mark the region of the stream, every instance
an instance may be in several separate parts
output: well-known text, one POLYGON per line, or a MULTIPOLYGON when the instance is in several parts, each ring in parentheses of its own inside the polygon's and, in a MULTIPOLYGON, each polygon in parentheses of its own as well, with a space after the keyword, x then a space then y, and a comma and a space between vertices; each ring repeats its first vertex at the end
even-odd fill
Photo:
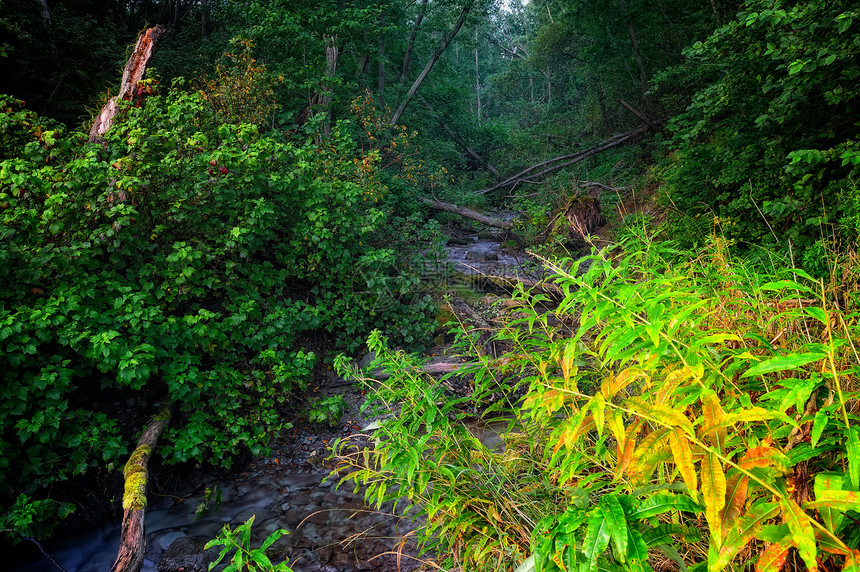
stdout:
MULTIPOLYGON (((362 493, 348 484, 338 488, 336 479, 325 483, 331 467, 326 459, 333 439, 359 433, 372 421, 360 415, 363 393, 329 371, 327 381, 319 385, 316 396, 344 395, 349 408, 336 427, 298 422, 275 441, 271 457, 256 460, 231 480, 214 483, 221 495, 221 504, 213 502, 207 514, 198 518, 197 507, 205 501, 205 493, 199 485, 193 490, 180 491, 177 496, 150 496, 150 505, 145 515, 146 541, 145 572, 206 571, 216 548, 204 554, 203 545, 216 536, 226 523, 234 527, 255 515, 252 546, 257 546, 273 531, 281 527, 291 532, 273 544, 272 552, 280 558, 288 557, 290 567, 297 572, 408 571, 420 567, 419 553, 411 535, 414 525, 412 518, 395 515, 392 506, 384 506, 378 511, 364 505, 362 493), (404 556, 401 560, 393 552, 401 545, 404 556)), ((66 538, 52 540, 45 547, 68 572, 105 572, 110 570, 119 546, 121 521, 117 519, 66 538)), ((456 272, 467 275, 490 274, 501 276, 524 272, 528 258, 503 249, 498 235, 490 233, 460 237, 446 247, 448 259, 456 272)), ((16 572, 53 572, 57 570, 47 559, 41 557, 13 567, 16 572)), ((490 433, 481 437, 497 442, 490 433)))

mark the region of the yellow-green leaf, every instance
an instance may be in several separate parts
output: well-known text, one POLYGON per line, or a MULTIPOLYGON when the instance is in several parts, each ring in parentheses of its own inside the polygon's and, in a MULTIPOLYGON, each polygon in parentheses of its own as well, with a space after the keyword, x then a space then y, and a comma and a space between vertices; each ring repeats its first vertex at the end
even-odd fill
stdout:
POLYGON ((639 445, 633 455, 628 468, 628 474, 633 482, 642 482, 647 480, 653 472, 658 462, 664 455, 669 454, 668 447, 667 434, 673 430, 664 426, 656 429, 646 436, 639 445))
POLYGON ((601 391, 606 399, 610 400, 619 392, 638 379, 647 377, 646 373, 642 368, 636 367, 630 367, 620 372, 614 376, 610 374, 601 382, 601 391))
POLYGON ((726 499, 726 480, 721 461, 714 453, 707 451, 702 460, 701 470, 702 476, 702 493, 706 516, 712 536, 712 541, 719 547, 723 539, 722 522, 721 515, 726 499))
POLYGON ((688 491, 693 500, 698 500, 698 483, 696 470, 693 459, 692 451, 687 437, 680 428, 675 428, 669 435, 670 445, 675 463, 683 479, 687 486, 688 491))
POLYGON ((788 525, 791 532, 792 539, 797 547, 799 554, 806 564, 809 571, 814 572, 817 568, 817 559, 816 561, 817 549, 814 531, 811 519, 796 502, 789 498, 781 498, 780 503, 785 521, 788 525))
MULTIPOLYGON (((816 499, 821 499, 826 494, 843 490, 846 478, 845 473, 829 472, 824 472, 816 474, 814 482, 814 490, 816 499)), ((837 530, 842 521, 843 515, 841 511, 836 507, 825 505, 818 507, 822 520, 827 528, 832 531, 837 530)))
POLYGON ((748 514, 738 519, 734 525, 728 530, 725 540, 717 550, 712 550, 709 556, 709 563, 708 568, 709 572, 718 572, 731 562, 741 549, 745 547, 767 521, 779 515, 780 507, 778 503, 759 503, 751 508, 748 514))
POLYGON ((605 411, 605 401, 604 396, 600 393, 596 393, 590 402, 590 406, 595 426, 599 436, 602 436, 602 432, 604 427, 605 411))

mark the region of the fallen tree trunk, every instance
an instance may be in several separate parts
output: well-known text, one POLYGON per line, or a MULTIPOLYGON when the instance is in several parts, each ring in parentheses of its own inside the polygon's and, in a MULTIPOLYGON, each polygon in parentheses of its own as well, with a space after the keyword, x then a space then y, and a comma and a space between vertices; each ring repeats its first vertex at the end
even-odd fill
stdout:
POLYGON ((508 221, 492 218, 470 209, 432 199, 422 198, 418 199, 435 209, 459 215, 494 227, 508 229, 512 229, 512 224, 508 221))
POLYGON ((142 80, 157 45, 158 40, 164 31, 164 26, 156 25, 139 36, 134 51, 128 60, 123 73, 119 94, 108 101, 95 119, 89 133, 89 142, 98 142, 110 128, 117 113, 119 101, 130 101, 137 92, 137 82, 142 80))
POLYGON ((125 485, 123 499, 123 507, 124 511, 121 534, 121 541, 117 557, 110 572, 139 572, 144 560, 145 540, 144 516, 146 504, 146 491, 148 483, 148 463, 159 437, 168 423, 171 415, 170 407, 166 406, 153 418, 143 432, 134 451, 130 457, 124 469, 125 485))
POLYGON ((648 131, 648 126, 642 126, 636 129, 613 137, 604 141, 593 147, 574 153, 553 158, 534 165, 506 179, 491 187, 477 191, 478 194, 484 194, 515 185, 527 179, 539 178, 593 156, 601 152, 623 144, 632 139, 648 131), (534 171, 543 167, 539 172, 534 171))

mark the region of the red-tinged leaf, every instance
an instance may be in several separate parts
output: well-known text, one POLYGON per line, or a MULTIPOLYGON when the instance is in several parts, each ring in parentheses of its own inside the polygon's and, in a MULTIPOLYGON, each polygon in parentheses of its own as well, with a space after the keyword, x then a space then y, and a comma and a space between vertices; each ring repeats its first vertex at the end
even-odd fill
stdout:
POLYGON ((796 502, 788 498, 779 499, 783 513, 783 517, 788 525, 791 532, 792 539, 797 548, 800 555, 810 572, 814 572, 817 568, 817 559, 816 561, 817 549, 814 530, 811 519, 796 502))
POLYGON ((567 449, 569 449, 575 444, 577 433, 587 413, 587 409, 581 409, 576 415, 569 419, 569 420, 561 429, 553 451, 553 457, 557 454, 560 448, 563 446, 567 449))
POLYGON ((701 471, 703 501, 705 505, 706 518, 712 535, 712 541, 719 548, 723 539, 722 522, 721 515, 726 499, 726 480, 722 464, 715 454, 708 450, 702 460, 701 471))
POLYGON ((636 449, 636 437, 642 427, 642 420, 637 420, 627 428, 627 436, 624 442, 623 450, 619 458, 615 473, 615 480, 619 479, 627 470, 636 449))
POLYGON ((742 513, 746 503, 749 478, 743 474, 737 473, 727 480, 726 502, 721 515, 721 519, 724 530, 728 530, 734 522, 742 513))
POLYGON ((723 423, 725 414, 715 393, 710 392, 702 399, 702 413, 704 422, 700 430, 699 436, 722 453, 726 441, 727 433, 726 427, 723 423))
POLYGON ((693 500, 698 500, 698 481, 691 448, 686 434, 679 428, 675 428, 669 435, 669 441, 675 463, 683 479, 687 486, 688 491, 693 500))
POLYGON ((780 452, 776 449, 766 444, 749 449, 739 460, 739 466, 744 469, 748 470, 755 467, 766 467, 770 466, 775 455, 780 452))
POLYGON ((780 572, 784 566, 790 547, 779 543, 772 544, 760 555, 756 564, 756 572, 780 572))
POLYGON ((668 441, 666 437, 672 431, 670 428, 662 427, 653 431, 644 438, 637 448, 630 462, 627 472, 632 481, 639 482, 647 480, 653 472, 656 467, 657 463, 664 454, 671 454, 668 448, 668 441))
POLYGON ((738 552, 744 548, 766 522, 778 516, 780 512, 780 506, 776 503, 760 503, 753 506, 747 514, 737 520, 727 532, 726 538, 718 550, 714 549, 710 550, 708 568, 709 572, 719 572, 734 559, 738 552))
POLYGON ((601 382, 601 390, 606 400, 610 400, 619 392, 635 381, 641 378, 648 378, 644 370, 638 367, 631 367, 621 371, 618 375, 612 376, 608 376, 601 382))
POLYGON ((820 550, 831 554, 846 555, 852 550, 837 538, 833 538, 830 534, 825 534, 821 531, 816 531, 816 539, 820 550))

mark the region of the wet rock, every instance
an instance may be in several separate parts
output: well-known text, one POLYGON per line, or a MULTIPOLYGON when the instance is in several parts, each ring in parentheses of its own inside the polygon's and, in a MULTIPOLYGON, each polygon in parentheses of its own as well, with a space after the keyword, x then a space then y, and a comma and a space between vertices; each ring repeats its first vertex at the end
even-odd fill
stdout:
POLYGON ((498 254, 493 252, 477 251, 468 251, 466 254, 466 260, 477 261, 498 261, 499 259, 498 254))
POLYGON ((167 550, 174 541, 187 535, 183 532, 179 531, 172 531, 165 534, 158 538, 158 542, 162 550, 167 550))
POLYGON ((207 551, 204 547, 207 542, 206 538, 198 537, 194 538, 182 537, 174 540, 163 555, 158 565, 158 572, 207 572, 209 565, 218 554, 218 548, 212 548, 207 551))

